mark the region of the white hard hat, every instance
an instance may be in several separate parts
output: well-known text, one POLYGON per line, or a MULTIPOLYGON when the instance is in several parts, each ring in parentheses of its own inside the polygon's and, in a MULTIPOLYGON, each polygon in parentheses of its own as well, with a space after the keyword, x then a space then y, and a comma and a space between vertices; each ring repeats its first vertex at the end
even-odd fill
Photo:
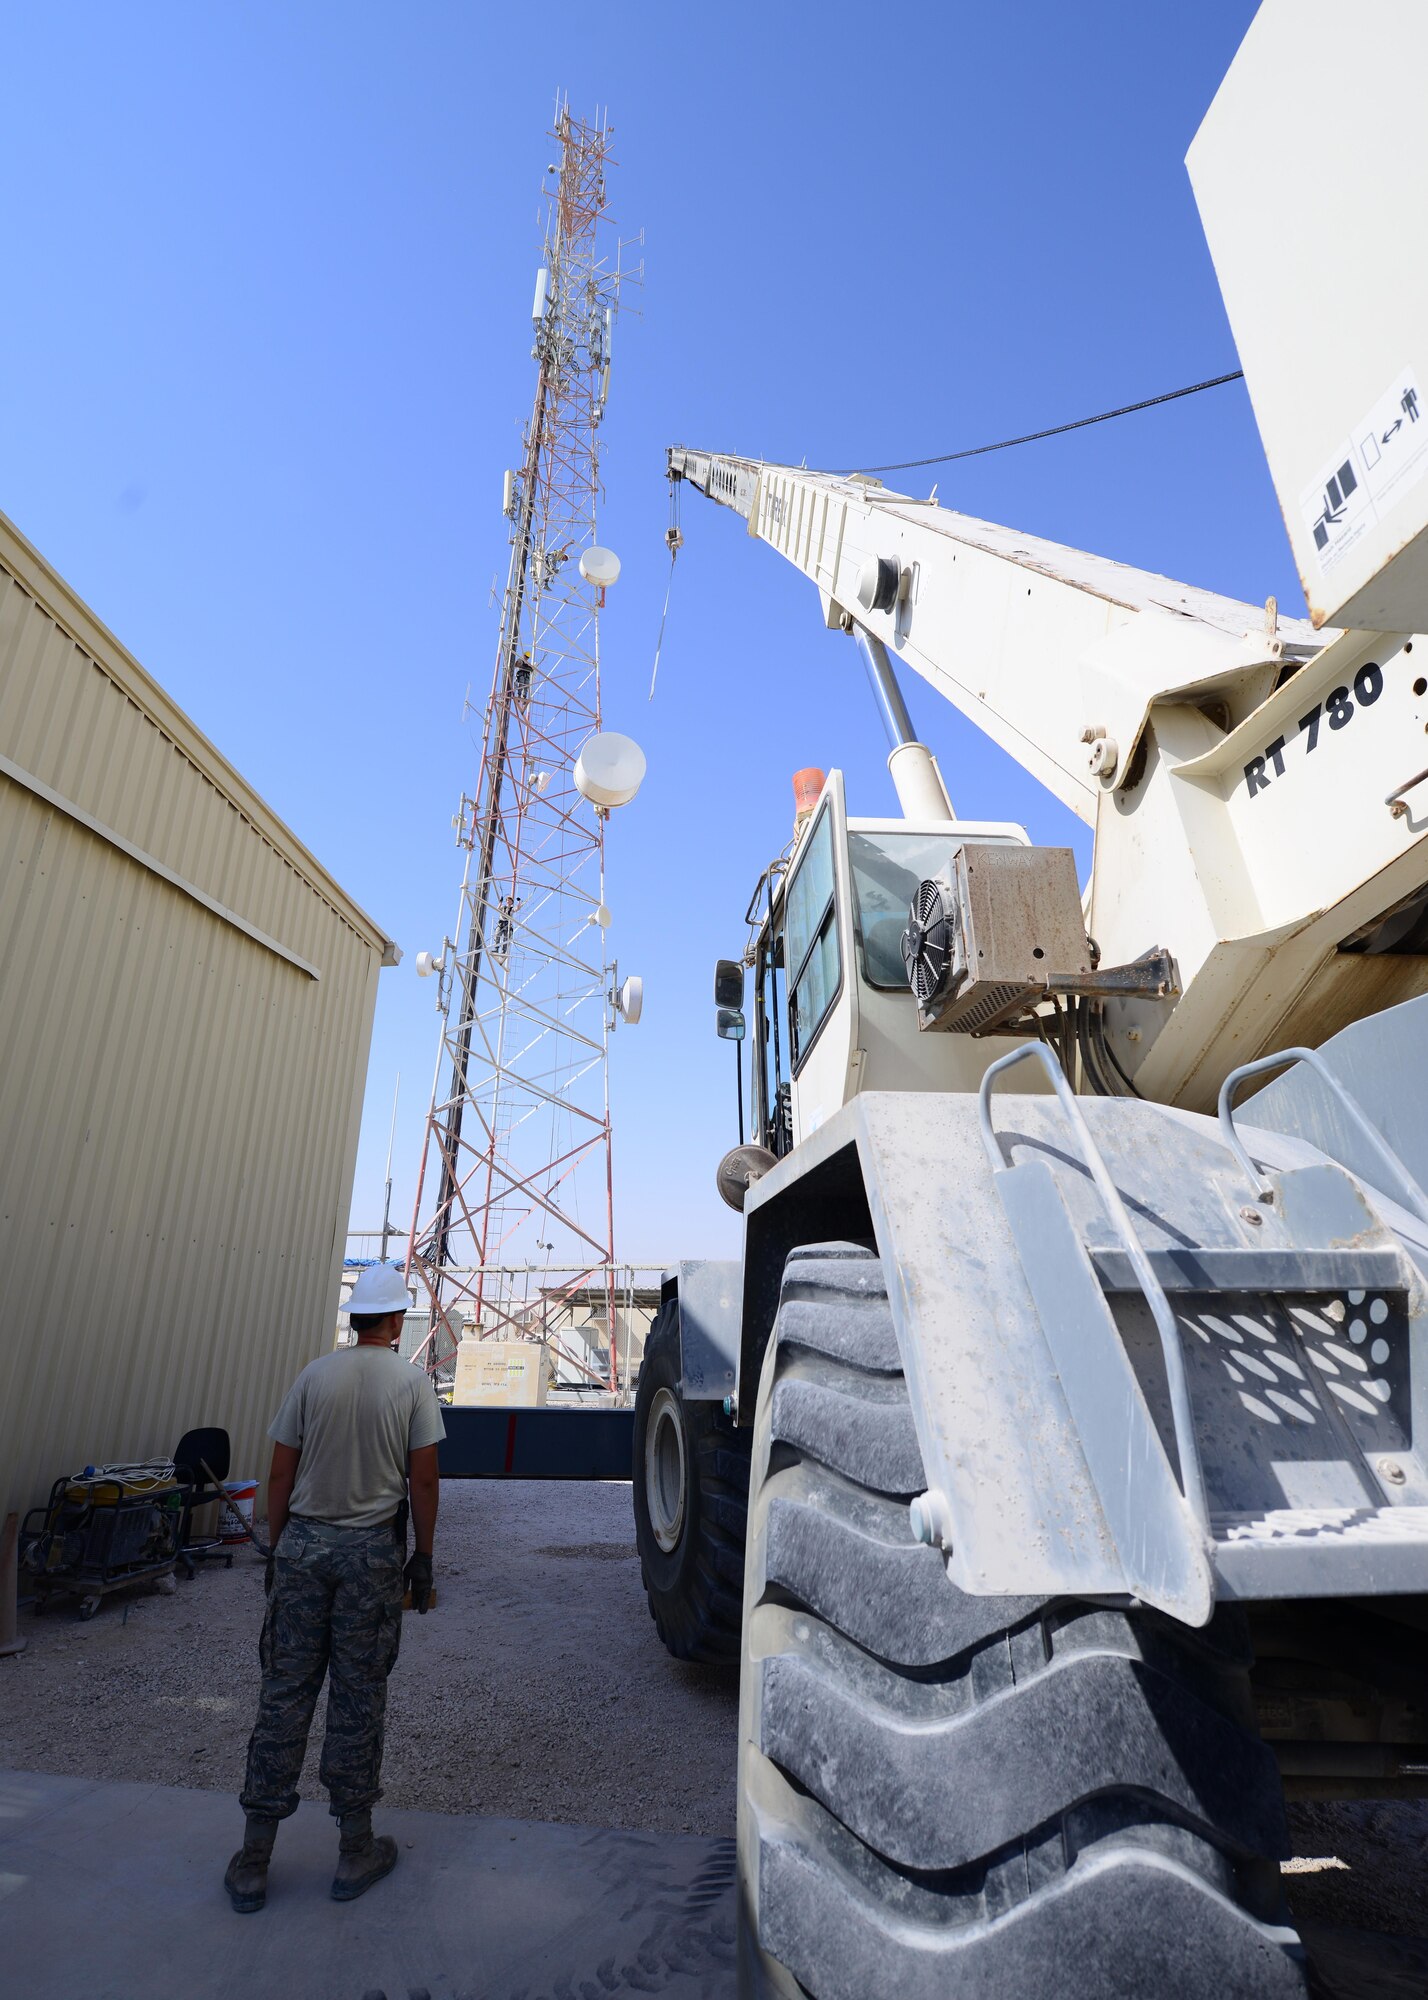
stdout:
POLYGON ((361 1271, 351 1294, 342 1310, 350 1314, 388 1314, 409 1309, 411 1302, 401 1268, 394 1263, 376 1263, 361 1271))

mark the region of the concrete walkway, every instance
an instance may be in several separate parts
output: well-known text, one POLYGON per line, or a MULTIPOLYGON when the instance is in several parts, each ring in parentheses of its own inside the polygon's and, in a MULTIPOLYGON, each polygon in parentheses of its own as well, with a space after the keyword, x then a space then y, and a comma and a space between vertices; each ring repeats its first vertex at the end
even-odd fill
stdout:
MULTIPOLYGON (((233 1914, 221 1886, 222 1871, 242 1832, 236 1801, 215 1792, 0 1771, 0 1993, 30 2000, 461 2000, 623 2000, 654 1994, 670 2000, 734 2000, 734 1848, 729 1839, 623 1832, 516 1820, 379 1809, 379 1824, 398 1838, 402 1854, 394 1874, 353 1905, 335 1905, 327 1894, 336 1855, 336 1826, 322 1807, 305 1803, 281 1831, 265 1910, 247 1918, 233 1914)), ((1319 2000, 1418 2000, 1428 1989, 1428 1940, 1305 1925, 1319 2000)))
POLYGON ((726 1839, 648 1834, 378 1808, 377 1823, 401 1843, 398 1869, 354 1905, 335 1904, 327 1894, 336 1856, 336 1825, 321 1806, 305 1805, 281 1828, 265 1910, 242 1918, 231 1912, 220 1879, 243 1826, 236 1802, 220 1793, 0 1771, 0 1991, 37 2000, 383 2000, 618 2000, 638 1994, 678 2000, 732 2000, 734 1989, 734 1843, 726 1839))

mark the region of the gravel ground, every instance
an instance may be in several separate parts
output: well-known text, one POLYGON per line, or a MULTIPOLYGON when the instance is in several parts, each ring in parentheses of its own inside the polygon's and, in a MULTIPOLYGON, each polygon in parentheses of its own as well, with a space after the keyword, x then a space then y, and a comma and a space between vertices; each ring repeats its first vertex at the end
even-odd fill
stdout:
MULTIPOLYGON (((717 1836, 733 1833, 737 1676, 671 1661, 658 1642, 640 1584, 628 1483, 472 1482, 444 1484, 436 1546, 437 1606, 425 1617, 406 1615, 399 1661, 390 1685, 383 1779, 386 1800, 394 1806, 717 1836)), ((262 1562, 245 1546, 228 1569, 210 1562, 169 1597, 137 1592, 106 1596, 90 1623, 79 1623, 71 1599, 20 1619, 28 1650, 0 1663, 0 1764, 58 1774, 155 1782, 237 1793, 259 1688, 257 1642, 263 1607, 262 1562)), ((320 1699, 300 1788, 303 1799, 326 1799, 316 1777, 325 1699, 320 1699)))
MULTIPOLYGON (((722 1837, 734 1833, 735 1675, 672 1662, 657 1641, 639 1582, 628 1484, 503 1483, 455 1481, 443 1487, 437 1545, 438 1608, 405 1621, 401 1658, 391 1684, 384 1785, 393 1806, 722 1837)), ((263 1606, 261 1561, 243 1548, 230 1571, 209 1564, 172 1596, 106 1597, 92 1621, 81 1625, 68 1601, 39 1618, 22 1613, 27 1652, 0 1663, 0 1765, 68 1775, 149 1781, 237 1793, 258 1690, 257 1638, 263 1606)), ((1291 1905, 1302 1923, 1407 1938, 1428 1933, 1428 1802, 1291 1807, 1296 1856, 1286 1875, 1291 1905)), ((316 1773, 323 1709, 320 1703, 301 1789, 304 1799, 323 1800, 316 1773)))
POLYGON ((1413 1801, 1291 1804, 1288 1819, 1297 1857, 1286 1868, 1286 1885, 1292 1910, 1301 1922, 1359 1928, 1402 1937, 1428 1938, 1428 1801, 1413 1801))

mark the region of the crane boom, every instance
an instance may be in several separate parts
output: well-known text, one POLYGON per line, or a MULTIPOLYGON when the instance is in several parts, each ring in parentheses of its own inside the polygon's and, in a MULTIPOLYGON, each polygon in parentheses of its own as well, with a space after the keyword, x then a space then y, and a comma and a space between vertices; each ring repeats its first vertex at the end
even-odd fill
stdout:
POLYGON ((844 476, 673 447, 668 455, 669 472, 745 518, 749 533, 784 555, 816 584, 830 625, 845 615, 869 631, 1091 826, 1103 787, 1090 770, 1085 730, 1099 727, 1119 744, 1121 771, 1129 768, 1151 703, 1176 695, 1215 700, 1247 714, 1273 683, 1286 656, 1299 660, 1322 650, 1326 638, 1305 621, 1282 621, 1250 605, 902 495, 863 475, 844 476), (878 562, 897 562, 899 586, 891 604, 878 606, 872 592, 878 562))
POLYGON ((1232 1064, 1289 1042, 1320 1041, 1354 1019, 1428 988, 1428 819, 1392 795, 1414 778, 1428 715, 1409 635, 1327 630, 1225 597, 893 492, 869 477, 813 471, 673 446, 667 470, 732 511, 816 585, 829 627, 872 636, 962 712, 1096 831, 1086 919, 1107 963, 1125 963, 1167 945, 1179 971, 1176 999, 1117 1003, 1111 1043, 1139 1090, 1159 1100, 1206 1110, 1232 1064))

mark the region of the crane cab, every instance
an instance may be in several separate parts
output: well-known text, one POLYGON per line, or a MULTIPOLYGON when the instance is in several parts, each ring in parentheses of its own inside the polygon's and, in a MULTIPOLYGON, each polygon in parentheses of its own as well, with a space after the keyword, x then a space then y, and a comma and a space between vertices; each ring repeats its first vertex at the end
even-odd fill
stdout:
POLYGON ((1031 847, 1026 829, 1009 822, 848 817, 842 772, 831 771, 786 863, 775 863, 759 881, 747 918, 758 926, 751 953, 754 975, 750 1075, 750 1127, 753 1140, 780 1158, 861 1091, 974 1091, 989 1064, 1010 1045, 1008 1039, 919 1033, 918 1010, 901 954, 909 907, 921 881, 946 872, 956 848, 965 844, 1031 847))

